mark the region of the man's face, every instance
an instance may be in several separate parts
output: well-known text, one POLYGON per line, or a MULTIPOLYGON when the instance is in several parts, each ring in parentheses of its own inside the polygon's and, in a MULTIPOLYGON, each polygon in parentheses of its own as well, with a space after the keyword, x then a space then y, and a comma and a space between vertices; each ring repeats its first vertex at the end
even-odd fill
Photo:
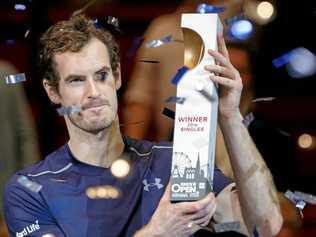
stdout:
POLYGON ((121 81, 119 69, 115 72, 112 71, 107 47, 101 41, 96 38, 92 38, 79 52, 70 52, 58 53, 54 55, 55 67, 60 79, 58 87, 60 93, 53 92, 52 88, 48 88, 44 81, 45 88, 51 100, 55 103, 59 103, 63 106, 79 105, 83 111, 79 113, 68 116, 70 122, 77 127, 88 132, 96 133, 110 126, 115 119, 117 114, 117 97, 116 90, 121 86, 121 81))

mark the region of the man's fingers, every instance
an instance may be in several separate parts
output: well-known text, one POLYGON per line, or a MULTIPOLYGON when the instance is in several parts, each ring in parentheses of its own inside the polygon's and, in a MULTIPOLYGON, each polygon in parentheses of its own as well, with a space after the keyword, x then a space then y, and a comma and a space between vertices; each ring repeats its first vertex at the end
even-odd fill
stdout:
POLYGON ((207 65, 205 66, 205 70, 207 70, 207 71, 215 73, 215 75, 220 75, 233 79, 235 78, 235 75, 233 71, 227 68, 223 67, 219 65, 207 65))
POLYGON ((207 195, 207 196, 200 200, 192 202, 182 202, 174 204, 174 207, 179 210, 184 214, 193 214, 198 212, 207 207, 207 206, 215 197, 213 193, 211 193, 207 195))
POLYGON ((235 87, 236 80, 235 82, 234 80, 223 77, 212 75, 211 74, 210 78, 212 81, 231 89, 235 87))
POLYGON ((230 66, 229 61, 222 54, 216 51, 209 49, 208 52, 210 55, 214 57, 215 61, 219 63, 220 65, 228 67, 230 66))
POLYGON ((191 216, 192 221, 193 220, 196 220, 210 216, 212 216, 214 214, 216 207, 216 200, 214 199, 210 201, 207 206, 191 216))
POLYGON ((218 42, 218 46, 219 52, 221 52, 224 56, 226 58, 229 60, 229 55, 226 45, 225 40, 223 36, 223 34, 219 34, 217 37, 218 42))
POLYGON ((233 65, 230 63, 229 59, 224 56, 224 55, 219 52, 209 49, 208 52, 213 58, 214 56, 215 62, 219 63, 222 66, 232 69, 234 69, 233 65))
POLYGON ((206 226, 208 225, 216 210, 216 203, 215 203, 208 209, 207 213, 208 211, 207 215, 203 216, 199 217, 201 218, 196 218, 192 219, 195 223, 201 226, 206 226))

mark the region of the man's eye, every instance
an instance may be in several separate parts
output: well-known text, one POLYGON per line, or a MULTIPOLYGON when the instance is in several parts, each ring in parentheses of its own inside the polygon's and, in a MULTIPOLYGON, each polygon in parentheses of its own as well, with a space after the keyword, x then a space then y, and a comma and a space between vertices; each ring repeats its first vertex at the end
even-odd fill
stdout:
POLYGON ((106 72, 101 72, 97 74, 97 79, 103 81, 105 81, 108 77, 108 73, 106 72))
POLYGON ((75 78, 71 80, 70 81, 69 83, 73 84, 83 82, 84 80, 80 78, 75 78))

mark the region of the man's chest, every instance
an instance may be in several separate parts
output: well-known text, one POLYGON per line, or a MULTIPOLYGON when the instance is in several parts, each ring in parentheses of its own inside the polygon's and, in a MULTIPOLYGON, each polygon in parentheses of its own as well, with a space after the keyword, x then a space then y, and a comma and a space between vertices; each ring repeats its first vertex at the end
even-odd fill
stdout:
POLYGON ((67 236, 124 236, 122 233, 129 228, 138 228, 142 225, 141 212, 141 208, 143 185, 139 177, 133 177, 124 180, 112 179, 105 176, 82 176, 72 175, 72 177, 57 177, 51 180, 51 184, 47 187, 43 189, 43 194, 49 208, 51 214, 67 236))

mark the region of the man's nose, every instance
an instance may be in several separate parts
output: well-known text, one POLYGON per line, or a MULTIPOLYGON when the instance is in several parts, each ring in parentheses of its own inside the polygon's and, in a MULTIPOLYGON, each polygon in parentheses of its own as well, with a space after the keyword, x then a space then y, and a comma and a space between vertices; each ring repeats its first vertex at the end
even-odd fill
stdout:
POLYGON ((92 79, 88 79, 87 84, 86 93, 87 97, 92 98, 96 98, 100 96, 100 92, 96 81, 92 79))

